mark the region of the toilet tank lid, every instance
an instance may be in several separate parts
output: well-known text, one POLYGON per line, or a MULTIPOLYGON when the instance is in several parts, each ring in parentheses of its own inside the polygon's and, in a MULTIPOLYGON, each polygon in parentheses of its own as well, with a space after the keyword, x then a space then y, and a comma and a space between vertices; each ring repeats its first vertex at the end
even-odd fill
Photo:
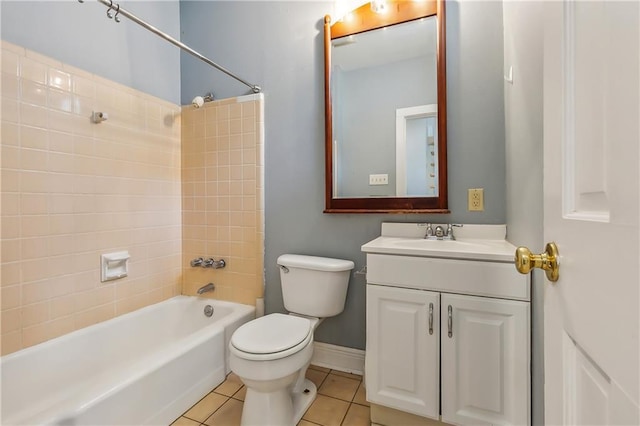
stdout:
POLYGON ((290 254, 282 254, 277 260, 277 265, 289 267, 333 272, 353 270, 354 266, 354 262, 347 260, 322 257, 290 254))

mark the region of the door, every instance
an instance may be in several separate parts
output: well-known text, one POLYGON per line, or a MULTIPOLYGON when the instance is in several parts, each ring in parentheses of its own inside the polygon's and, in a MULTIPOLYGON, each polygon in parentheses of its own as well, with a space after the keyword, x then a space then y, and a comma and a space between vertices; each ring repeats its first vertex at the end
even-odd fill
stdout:
POLYGON ((547 425, 640 424, 638 411, 640 367, 638 334, 639 324, 639 126, 639 100, 640 2, 576 1, 572 2, 550 2, 545 5, 544 75, 544 239, 557 242, 560 256, 560 277, 555 284, 545 281, 544 327, 545 377, 545 419, 547 425))
POLYGON ((439 313, 440 293, 367 284, 367 312, 366 383, 367 399, 371 402, 419 415, 438 419, 439 414, 439 313))
POLYGON ((441 357, 442 421, 446 423, 482 425, 506 424, 529 425, 530 371, 529 303, 525 302, 461 295, 441 294, 441 357))

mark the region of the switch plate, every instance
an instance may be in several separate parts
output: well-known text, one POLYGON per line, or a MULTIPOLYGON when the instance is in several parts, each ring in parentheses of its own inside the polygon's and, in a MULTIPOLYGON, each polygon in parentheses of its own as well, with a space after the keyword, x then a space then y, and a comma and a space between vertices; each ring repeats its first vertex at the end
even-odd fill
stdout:
POLYGON ((369 185, 388 185, 388 174, 370 174, 369 177, 369 185))
POLYGON ((476 188, 474 189, 468 189, 468 211, 484 211, 484 199, 483 188, 476 188))

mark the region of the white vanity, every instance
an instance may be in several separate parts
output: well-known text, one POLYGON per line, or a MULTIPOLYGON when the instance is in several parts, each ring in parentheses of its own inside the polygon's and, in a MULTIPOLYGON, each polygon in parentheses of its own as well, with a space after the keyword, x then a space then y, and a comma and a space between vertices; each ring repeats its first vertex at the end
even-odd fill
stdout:
POLYGON ((426 228, 423 224, 383 223, 380 237, 362 246, 362 250, 367 253, 367 314, 366 383, 367 399, 374 404, 452 424, 530 424, 530 277, 517 273, 513 262, 515 247, 505 240, 506 229, 505 225, 468 225, 454 230, 455 241, 424 240, 426 228))

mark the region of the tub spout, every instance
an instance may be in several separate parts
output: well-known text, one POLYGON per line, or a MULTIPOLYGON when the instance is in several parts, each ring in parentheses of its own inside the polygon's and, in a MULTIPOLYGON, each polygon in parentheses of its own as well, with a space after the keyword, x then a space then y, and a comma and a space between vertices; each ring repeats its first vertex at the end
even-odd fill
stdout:
POLYGON ((197 294, 200 295, 204 293, 213 291, 215 290, 215 286, 213 283, 209 283, 204 286, 200 287, 197 291, 197 294))

